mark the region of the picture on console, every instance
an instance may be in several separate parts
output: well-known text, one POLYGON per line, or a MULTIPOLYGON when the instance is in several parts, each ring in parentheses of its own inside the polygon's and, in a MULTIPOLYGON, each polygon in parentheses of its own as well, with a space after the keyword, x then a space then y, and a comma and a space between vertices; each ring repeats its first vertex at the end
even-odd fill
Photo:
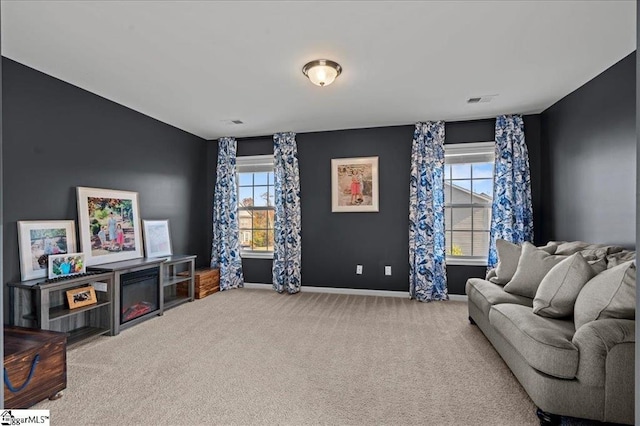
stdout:
POLYGON ((49 262, 48 277, 49 279, 84 273, 86 270, 84 256, 82 253, 69 253, 71 254, 57 255, 53 255, 49 257, 49 262))
POLYGON ((97 303, 97 299, 96 295, 95 290, 92 286, 86 286, 66 291, 66 295, 69 307, 69 309, 73 309, 97 303))
POLYGON ((137 198, 137 193, 133 192, 78 187, 78 203, 82 251, 86 254, 88 265, 99 264, 142 257, 141 233, 137 198))
POLYGON ((70 220, 64 220, 60 221, 18 221, 18 227, 21 276, 22 280, 28 280, 47 276, 48 262, 49 256, 54 255, 63 254, 76 251, 75 227, 74 221, 70 220))

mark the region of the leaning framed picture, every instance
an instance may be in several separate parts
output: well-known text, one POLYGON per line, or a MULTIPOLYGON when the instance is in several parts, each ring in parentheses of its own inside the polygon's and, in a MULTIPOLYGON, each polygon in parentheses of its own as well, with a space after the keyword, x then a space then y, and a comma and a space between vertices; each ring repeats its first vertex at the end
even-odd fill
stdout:
POLYGON ((343 158, 331 159, 332 212, 379 212, 378 156, 374 157, 343 158))
POLYGON ((85 256, 87 266, 138 258, 142 257, 142 244, 138 197, 138 192, 95 188, 77 187, 77 195, 80 241, 81 249, 85 256))
POLYGON ((92 286, 86 286, 66 291, 66 295, 69 306, 69 309, 73 309, 97 303, 97 299, 96 295, 95 290, 92 286))
POLYGON ((48 269, 48 279, 60 278, 78 274, 82 274, 86 272, 86 268, 83 253, 69 253, 62 255, 53 255, 49 256, 48 269))
POLYGON ((73 220, 56 220, 52 221, 18 221, 18 231, 21 277, 23 281, 40 278, 46 278, 48 270, 48 256, 53 255, 71 253, 76 252, 77 248, 76 243, 75 224, 73 220))
POLYGON ((172 252, 169 229, 169 220, 143 220, 144 237, 146 256, 147 258, 166 256, 171 256, 172 252))

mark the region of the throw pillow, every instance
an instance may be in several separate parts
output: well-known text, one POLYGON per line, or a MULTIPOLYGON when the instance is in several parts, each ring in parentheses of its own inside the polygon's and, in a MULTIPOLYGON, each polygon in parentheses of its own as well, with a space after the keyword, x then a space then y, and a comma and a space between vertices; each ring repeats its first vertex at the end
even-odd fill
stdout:
MULTIPOLYGON (((599 252, 604 252, 606 256, 606 254, 610 254, 618 252, 624 249, 618 246, 612 246, 604 244, 596 244, 588 243, 580 241, 573 241, 571 242, 566 242, 558 245, 557 249, 555 254, 560 255, 569 255, 573 254, 577 252, 586 252, 582 254, 588 254, 588 250, 593 252, 590 254, 599 254, 599 252)), ((602 257, 600 254, 598 257, 602 257)))
POLYGON ((622 263, 628 262, 628 261, 636 259, 636 251, 629 251, 625 250, 617 253, 608 255, 607 258, 607 264, 606 268, 611 268, 617 266, 622 263))
POLYGON ((495 267, 492 269, 488 270, 486 275, 485 280, 489 281, 493 278, 497 276, 495 267))
POLYGON ((592 260, 605 259, 608 253, 608 248, 606 247, 601 247, 603 248, 587 249, 581 250, 577 253, 583 254, 581 255, 589 260, 592 260))
POLYGON ((516 271, 521 252, 521 247, 518 245, 502 239, 496 239, 496 248, 499 261, 495 269, 495 276, 489 278, 490 281, 496 284, 504 285, 510 281, 516 271))
POLYGON ((588 248, 591 244, 586 242, 578 241, 574 241, 570 242, 566 242, 558 245, 556 252, 556 254, 561 255, 571 255, 580 251, 588 248))
MULTIPOLYGON (((517 269, 522 250, 521 246, 502 239, 496 239, 496 247, 499 261, 495 269, 495 273, 490 273, 487 275, 487 279, 495 284, 504 285, 511 281, 517 269)), ((548 253, 553 254, 558 246, 554 244, 549 243, 545 246, 539 248, 548 253)))
POLYGON ((505 285, 504 290, 510 293, 528 297, 533 299, 540 283, 550 270, 557 264, 567 257, 565 256, 555 256, 537 248, 532 244, 525 242, 522 246, 522 251, 515 274, 509 283, 505 285))
POLYGON ((596 275, 602 272, 608 268, 607 262, 608 261, 604 258, 596 260, 592 260, 586 259, 594 271, 595 275, 596 275))
POLYGON ((592 267, 580 253, 575 253, 554 266, 542 280, 536 292, 533 304, 533 312, 541 316, 552 318, 560 318, 572 315, 575 302, 582 288, 596 273, 592 267))
POLYGON ((635 319, 636 293, 636 267, 633 260, 603 271, 587 282, 577 298, 574 309, 574 319, 576 330, 585 324, 595 320, 607 318, 635 319))

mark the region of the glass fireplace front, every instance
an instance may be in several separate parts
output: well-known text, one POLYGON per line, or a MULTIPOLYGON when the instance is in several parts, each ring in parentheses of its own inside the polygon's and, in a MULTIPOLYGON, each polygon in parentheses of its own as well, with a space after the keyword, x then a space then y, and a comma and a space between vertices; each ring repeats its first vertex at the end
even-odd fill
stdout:
POLYGON ((122 274, 120 278, 120 323, 123 324, 154 311, 159 310, 159 272, 157 267, 144 270, 122 274))

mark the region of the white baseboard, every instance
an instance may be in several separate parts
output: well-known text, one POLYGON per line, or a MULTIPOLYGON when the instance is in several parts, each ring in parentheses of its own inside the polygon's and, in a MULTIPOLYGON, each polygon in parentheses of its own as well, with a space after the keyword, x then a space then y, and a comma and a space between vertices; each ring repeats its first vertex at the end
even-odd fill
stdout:
MULTIPOLYGON (((402 291, 394 291, 378 290, 362 289, 342 288, 324 287, 304 286, 300 287, 302 292, 317 293, 326 293, 352 295, 370 296, 391 297, 409 298, 409 293, 402 291)), ((257 283, 245 283, 245 287, 248 288, 269 290, 273 289, 271 284, 257 283)), ((451 295, 450 293, 449 297, 451 301, 462 301, 467 302, 468 299, 466 295, 451 295)))

